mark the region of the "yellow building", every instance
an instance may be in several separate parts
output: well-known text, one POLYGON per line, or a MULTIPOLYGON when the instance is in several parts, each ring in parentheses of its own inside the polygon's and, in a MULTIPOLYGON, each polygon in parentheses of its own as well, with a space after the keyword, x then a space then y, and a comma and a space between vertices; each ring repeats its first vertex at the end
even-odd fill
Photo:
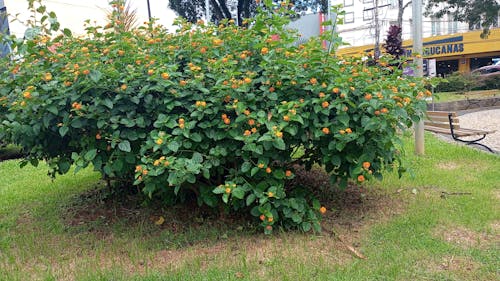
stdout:
MULTIPOLYGON (((494 28, 486 40, 480 37, 481 31, 473 31, 462 33, 424 38, 423 43, 424 52, 422 56, 426 59, 436 59, 437 71, 438 75, 446 75, 458 71, 465 73, 482 66, 490 64, 494 58, 500 58, 500 28, 494 28)), ((363 54, 373 52, 373 45, 366 45, 368 46, 351 47, 340 49, 336 53, 340 55, 349 55, 358 56, 363 54)), ((405 40, 402 45, 406 52, 407 56, 411 56, 412 50, 412 40, 405 40)), ((383 46, 380 50, 384 51, 383 46)))

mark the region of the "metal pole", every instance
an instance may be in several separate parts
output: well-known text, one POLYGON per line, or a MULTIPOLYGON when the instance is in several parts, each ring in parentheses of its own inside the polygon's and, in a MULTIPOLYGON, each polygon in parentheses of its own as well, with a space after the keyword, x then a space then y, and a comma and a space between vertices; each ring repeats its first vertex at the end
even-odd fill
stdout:
MULTIPOLYGON (((412 0, 412 15, 413 23, 412 27, 413 45, 414 61, 416 65, 415 77, 423 77, 423 60, 422 56, 423 52, 422 25, 422 0, 412 0)), ((424 149, 424 123, 422 119, 419 122, 415 124, 415 155, 423 155, 425 150, 424 149)))
POLYGON ((380 42, 379 44, 380 38, 379 40, 380 34, 380 29, 378 5, 379 1, 377 0, 375 0, 375 11, 374 9, 375 16, 374 14, 375 22, 375 38, 374 55, 374 59, 377 61, 379 59, 380 55, 380 42))
POLYGON ((210 12, 210 5, 209 0, 205 0, 205 9, 206 21, 207 23, 210 22, 211 17, 210 12))
POLYGON ((151 11, 150 2, 151 1, 147 0, 148 15, 148 17, 150 22, 152 18, 151 11))

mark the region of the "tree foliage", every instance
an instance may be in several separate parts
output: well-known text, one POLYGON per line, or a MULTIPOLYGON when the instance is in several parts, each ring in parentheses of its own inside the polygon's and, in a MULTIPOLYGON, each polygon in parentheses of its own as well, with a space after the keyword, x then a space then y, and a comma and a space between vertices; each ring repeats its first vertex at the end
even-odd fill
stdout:
POLYGON ((488 36, 490 27, 498 20, 498 14, 500 10, 500 1, 496 0, 429 0, 426 7, 426 15, 435 16, 433 17, 441 18, 445 15, 451 16, 455 21, 466 22, 471 26, 480 25, 483 29, 482 37, 488 36))
POLYGON ((395 25, 391 25, 388 32, 385 42, 383 46, 389 54, 399 59, 404 53, 404 50, 402 46, 402 41, 401 36, 402 30, 400 26, 395 25))
MULTIPOLYGON (((210 0, 210 5, 211 21, 218 22, 224 19, 237 19, 237 23, 242 23, 243 19, 248 18, 254 15, 258 7, 262 1, 256 0, 210 0)), ((205 14, 205 0, 170 0, 168 6, 190 22, 195 22, 199 19, 204 18, 205 14)), ((284 5, 290 5, 295 12, 304 12, 309 10, 327 12, 328 0, 307 0, 277 1, 267 0, 270 2, 280 2, 284 5)))

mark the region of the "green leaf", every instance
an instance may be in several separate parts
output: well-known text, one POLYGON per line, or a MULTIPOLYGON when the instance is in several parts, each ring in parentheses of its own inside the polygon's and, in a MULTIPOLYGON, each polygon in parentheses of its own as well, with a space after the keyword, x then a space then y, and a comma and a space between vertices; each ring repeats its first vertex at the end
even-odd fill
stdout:
POLYGON ((198 133, 194 133, 190 135, 191 140, 193 140, 195 142, 201 142, 202 140, 202 136, 198 133))
POLYGON ((170 150, 175 153, 176 152, 178 151, 180 147, 179 143, 175 141, 171 141, 167 146, 169 150, 170 150))
POLYGON ((251 194, 247 196, 246 203, 247 206, 250 206, 256 199, 256 195, 252 193, 251 194))
POLYGON ((312 227, 311 223, 307 222, 302 222, 301 225, 302 230, 305 232, 306 232, 310 231, 312 227))
POLYGON ((112 103, 114 102, 109 99, 105 99, 101 101, 103 102, 102 103, 107 107, 110 109, 113 109, 114 104, 112 103))
POLYGON ((84 156, 84 159, 87 161, 91 161, 96 157, 97 153, 97 149, 93 149, 89 150, 84 156))
POLYGON ((226 193, 225 192, 225 186, 223 185, 221 185, 219 186, 214 189, 213 188, 213 193, 218 194, 226 193))
POLYGON ((236 187, 236 188, 232 190, 232 194, 235 198, 239 199, 243 199, 245 195, 245 191, 240 187, 236 187))
POLYGON ((118 148, 122 151, 127 152, 131 152, 131 149, 130 142, 126 140, 123 141, 118 144, 118 148))
POLYGON ((89 76, 90 78, 93 82, 98 83, 102 76, 102 73, 100 71, 96 70, 92 69, 94 70, 91 70, 89 76))
POLYGON ((194 152, 192 157, 192 161, 195 163, 201 163, 203 162, 203 158, 202 154, 198 153, 199 152, 194 152))
POLYGON ((245 173, 249 171, 252 167, 252 164, 251 163, 246 161, 247 162, 244 162, 241 166, 241 172, 245 173))
POLYGON ((70 29, 66 28, 63 29, 63 34, 68 37, 71 37, 72 35, 72 33, 70 29))
POLYGON ((293 213, 292 217, 291 217, 293 221, 293 222, 298 224, 302 222, 302 217, 298 214, 300 213, 294 212, 296 213, 293 213))
POLYGON ((69 128, 68 127, 63 125, 63 126, 59 128, 59 134, 62 136, 60 137, 64 137, 67 133, 69 130, 69 128))
POLYGON ((278 138, 273 142, 273 146, 278 149, 280 150, 284 150, 286 149, 286 145, 283 139, 282 138, 278 138))
POLYGON ((256 167, 255 167, 251 169, 251 174, 250 172, 251 176, 253 176, 259 172, 260 168, 256 167))

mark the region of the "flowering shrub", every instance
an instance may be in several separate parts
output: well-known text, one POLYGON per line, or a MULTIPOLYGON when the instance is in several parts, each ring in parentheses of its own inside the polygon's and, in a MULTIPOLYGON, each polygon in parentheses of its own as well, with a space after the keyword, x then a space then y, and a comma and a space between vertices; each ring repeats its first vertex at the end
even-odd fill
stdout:
POLYGON ((171 34, 152 23, 130 31, 116 32, 121 23, 112 17, 107 27, 89 26, 85 38, 74 37, 66 30, 54 38, 41 33, 31 39, 14 41, 15 59, 5 62, 9 71, 1 74, 0 91, 3 103, 8 109, 3 121, 4 130, 11 141, 22 146, 28 154, 27 160, 35 164, 42 159, 49 163, 52 175, 67 172, 72 164, 77 170, 90 165, 108 179, 132 183, 149 196, 161 197, 168 203, 174 203, 188 192, 195 193, 199 203, 214 207, 223 206, 228 210, 251 211, 268 234, 277 223, 285 227, 298 227, 305 231, 320 229, 319 216, 327 210, 303 187, 288 188, 286 182, 294 178, 294 164, 310 168, 314 163, 323 166, 330 175, 333 182, 345 185, 349 179, 359 183, 380 175, 383 169, 391 168, 401 157, 400 139, 396 131, 411 125, 425 105, 421 82, 402 77, 399 69, 391 69, 389 60, 376 67, 369 67, 357 58, 340 58, 323 50, 321 40, 314 39, 303 45, 294 44, 298 36, 285 28, 288 10, 284 4, 276 10, 267 3, 267 7, 241 28, 228 21, 216 26, 200 22, 195 25, 179 20, 177 33, 171 34))

